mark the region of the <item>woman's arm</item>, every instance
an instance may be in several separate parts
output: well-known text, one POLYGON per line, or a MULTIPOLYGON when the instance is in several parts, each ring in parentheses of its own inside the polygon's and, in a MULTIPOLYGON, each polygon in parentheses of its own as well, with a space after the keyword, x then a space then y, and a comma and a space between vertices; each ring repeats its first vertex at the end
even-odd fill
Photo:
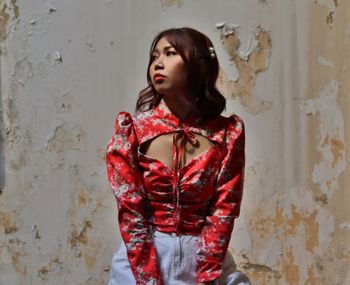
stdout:
POLYGON ((197 282, 206 282, 215 280, 222 274, 222 264, 225 257, 233 228, 234 221, 239 215, 243 189, 245 158, 245 133, 243 121, 237 115, 232 115, 229 119, 229 123, 227 129, 227 135, 226 139, 227 153, 222 162, 221 168, 218 176, 215 194, 212 202, 211 213, 206 220, 206 224, 203 228, 201 233, 202 239, 202 245, 198 251, 197 260, 198 269, 197 278, 197 282))
POLYGON ((118 218, 121 235, 125 243, 127 249, 128 259, 137 285, 150 284, 163 285, 159 269, 157 265, 157 260, 155 247, 148 226, 144 211, 145 193, 143 182, 142 175, 138 167, 136 151, 138 144, 134 129, 131 115, 126 112, 120 112, 116 119, 114 133, 107 146, 106 159, 108 178, 113 192, 116 198, 118 206, 118 218))

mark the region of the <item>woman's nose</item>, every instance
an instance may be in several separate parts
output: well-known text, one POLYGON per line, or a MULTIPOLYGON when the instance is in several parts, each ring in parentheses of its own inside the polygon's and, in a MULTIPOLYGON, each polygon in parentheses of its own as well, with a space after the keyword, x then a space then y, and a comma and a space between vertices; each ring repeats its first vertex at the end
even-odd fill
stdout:
POLYGON ((163 68, 164 66, 163 61, 160 56, 157 60, 156 58, 155 67, 155 69, 163 68))

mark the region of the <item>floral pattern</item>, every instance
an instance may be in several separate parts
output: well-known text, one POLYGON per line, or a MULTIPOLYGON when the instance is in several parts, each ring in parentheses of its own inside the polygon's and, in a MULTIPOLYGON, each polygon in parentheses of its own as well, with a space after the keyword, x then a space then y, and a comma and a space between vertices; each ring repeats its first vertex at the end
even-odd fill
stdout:
POLYGON ((108 178, 118 206, 118 218, 121 235, 126 245, 129 262, 137 284, 164 284, 157 263, 156 252, 151 233, 153 229, 167 233, 188 234, 201 236, 201 246, 197 252, 197 282, 207 282, 217 279, 222 271, 221 266, 227 250, 235 220, 239 215, 243 189, 245 157, 244 151, 245 141, 244 124, 240 117, 232 115, 228 118, 221 116, 201 124, 193 115, 182 121, 173 114, 162 99, 156 108, 132 115, 126 112, 120 112, 116 119, 114 133, 107 145, 106 158, 108 178), (199 134, 213 142, 213 146, 195 157, 182 166, 178 163, 183 152, 183 143, 179 148, 174 139, 173 148, 173 168, 168 167, 164 163, 141 152, 139 146, 159 135, 170 134, 182 133, 184 141, 194 139, 193 134, 199 134))

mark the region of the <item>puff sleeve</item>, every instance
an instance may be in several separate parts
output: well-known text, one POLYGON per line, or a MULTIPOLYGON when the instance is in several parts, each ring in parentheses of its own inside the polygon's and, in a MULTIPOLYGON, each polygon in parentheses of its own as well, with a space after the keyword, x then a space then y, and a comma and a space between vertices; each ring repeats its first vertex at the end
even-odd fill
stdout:
POLYGON ((229 122, 226 131, 226 153, 222 162, 217 179, 215 192, 210 213, 206 219, 206 223, 202 230, 201 234, 202 244, 197 253, 197 282, 206 282, 215 280, 222 274, 222 264, 225 257, 231 236, 235 219, 239 216, 243 190, 245 159, 245 134, 243 121, 236 115, 233 115, 228 118, 229 122))
POLYGON ((145 192, 142 175, 139 169, 137 161, 137 149, 138 143, 135 132, 131 115, 126 112, 120 112, 116 119, 114 133, 107 145, 106 154, 106 160, 108 179, 117 202, 118 208, 118 218, 121 235, 126 245, 128 258, 137 285, 151 284, 154 285, 163 285, 160 272, 157 263, 156 252, 145 215, 145 192))

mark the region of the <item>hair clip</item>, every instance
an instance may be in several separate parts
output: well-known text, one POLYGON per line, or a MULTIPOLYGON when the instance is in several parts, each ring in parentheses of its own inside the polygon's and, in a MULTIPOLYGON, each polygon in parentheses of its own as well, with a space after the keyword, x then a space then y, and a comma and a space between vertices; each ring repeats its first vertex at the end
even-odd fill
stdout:
POLYGON ((211 58, 215 58, 216 57, 215 52, 215 51, 214 47, 210 46, 209 49, 210 54, 211 58))

